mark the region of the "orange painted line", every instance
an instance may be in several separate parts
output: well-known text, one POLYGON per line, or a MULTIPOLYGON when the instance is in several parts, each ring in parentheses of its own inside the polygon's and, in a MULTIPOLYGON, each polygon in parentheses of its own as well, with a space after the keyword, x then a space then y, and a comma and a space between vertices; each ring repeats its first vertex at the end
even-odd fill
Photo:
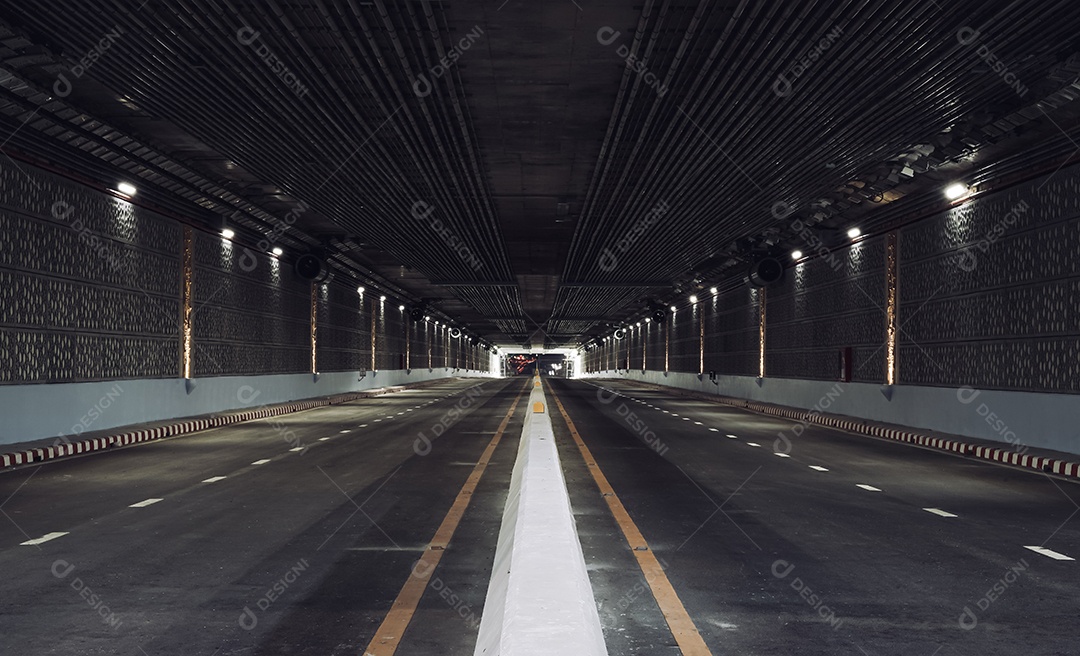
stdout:
POLYGON ((654 553, 630 516, 596 462, 554 390, 549 383, 548 388, 554 401, 566 423, 573 439, 586 463, 591 474, 633 553, 651 591, 683 656, 713 656, 705 643, 654 553))
POLYGON ((389 611, 364 652, 365 656, 390 656, 394 654, 417 609, 419 602, 427 587, 434 571, 459 524, 494 451, 501 439, 527 386, 525 385, 514 400, 492 439, 487 446, 420 559, 413 567, 411 574, 400 591, 389 611))

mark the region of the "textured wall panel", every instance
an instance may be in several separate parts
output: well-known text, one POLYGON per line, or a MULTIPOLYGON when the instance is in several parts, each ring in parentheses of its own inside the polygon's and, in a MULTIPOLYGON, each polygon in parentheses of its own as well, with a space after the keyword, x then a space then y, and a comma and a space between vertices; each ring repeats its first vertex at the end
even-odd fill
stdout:
POLYGON ((289 265, 262 254, 253 261, 239 248, 217 236, 199 233, 195 240, 195 292, 194 315, 195 337, 195 377, 244 374, 299 373, 310 371, 310 283, 297 279, 289 265))
POLYGON ((1080 391, 1080 359, 1076 350, 1080 334, 1080 261, 1077 257, 1077 245, 1080 241, 1080 173, 1074 168, 965 204, 903 230, 900 241, 900 352, 899 379, 901 383, 1018 390, 1072 392, 1080 391))
POLYGON ((852 346, 858 356, 853 367, 853 380, 872 382, 883 382, 883 349, 879 348, 885 340, 885 317, 882 309, 885 296, 885 259, 884 238, 878 237, 835 250, 827 256, 813 259, 788 270, 783 283, 767 291, 767 331, 766 376, 817 379, 837 379, 839 375, 839 360, 841 349, 852 346))
POLYGON ((179 369, 179 342, 178 338, 181 228, 171 220, 51 174, 21 164, 22 172, 6 161, 0 163, 0 348, 4 354, 0 368, 0 382, 56 382, 177 376, 179 369))
POLYGON ((362 312, 361 297, 353 285, 334 281, 320 286, 319 295, 318 351, 317 357, 319 371, 367 371, 370 367, 370 329, 367 316, 362 312))
POLYGON ((671 371, 698 373, 699 367, 699 322, 700 310, 697 305, 681 307, 670 316, 668 324, 670 332, 670 348, 669 367, 671 371))
POLYGON ((705 372, 715 371, 720 374, 757 376, 758 372, 758 321, 757 290, 747 287, 740 288, 718 296, 707 295, 700 303, 705 313, 705 372))

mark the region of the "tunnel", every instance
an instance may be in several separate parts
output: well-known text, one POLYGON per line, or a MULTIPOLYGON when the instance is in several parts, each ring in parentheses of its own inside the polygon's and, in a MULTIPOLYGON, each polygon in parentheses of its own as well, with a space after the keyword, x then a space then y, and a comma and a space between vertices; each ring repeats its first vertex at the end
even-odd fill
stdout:
POLYGON ((1080 4, 1045 0, 742 0, 3 0, 0 9, 0 562, 0 653, 28 655, 385 656, 1076 655, 1080 586, 1080 134, 1080 4))

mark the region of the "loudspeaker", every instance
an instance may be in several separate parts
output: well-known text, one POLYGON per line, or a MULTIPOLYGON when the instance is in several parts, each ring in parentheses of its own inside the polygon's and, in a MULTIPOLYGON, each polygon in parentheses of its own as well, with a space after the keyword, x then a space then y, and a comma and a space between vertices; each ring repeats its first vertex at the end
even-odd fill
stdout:
POLYGON ((785 270, 783 264, 775 258, 770 257, 766 257, 754 263, 749 270, 747 278, 749 283, 756 287, 767 287, 778 283, 783 279, 785 270))
POLYGON ((312 253, 307 253, 300 256, 296 261, 294 267, 294 271, 301 279, 313 282, 321 282, 327 278, 328 271, 322 258, 312 253))

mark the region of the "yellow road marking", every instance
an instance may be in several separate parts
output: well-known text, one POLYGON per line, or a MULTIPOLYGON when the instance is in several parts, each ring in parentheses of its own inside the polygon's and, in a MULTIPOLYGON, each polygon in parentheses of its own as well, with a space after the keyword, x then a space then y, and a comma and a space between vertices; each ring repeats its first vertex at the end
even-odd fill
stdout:
POLYGON ((573 439, 586 463, 591 474, 633 553, 656 601, 683 656, 711 656, 711 652, 705 643, 655 555, 602 472, 549 382, 548 388, 554 401, 566 423, 573 439))
POLYGON ((419 561, 415 564, 411 573, 365 651, 365 656, 390 656, 395 653, 403 635, 415 613, 421 598, 428 585, 432 575, 459 524, 490 459, 514 413, 521 397, 527 387, 523 387, 513 402, 492 439, 488 444, 467 480, 459 492, 454 502, 419 561))

